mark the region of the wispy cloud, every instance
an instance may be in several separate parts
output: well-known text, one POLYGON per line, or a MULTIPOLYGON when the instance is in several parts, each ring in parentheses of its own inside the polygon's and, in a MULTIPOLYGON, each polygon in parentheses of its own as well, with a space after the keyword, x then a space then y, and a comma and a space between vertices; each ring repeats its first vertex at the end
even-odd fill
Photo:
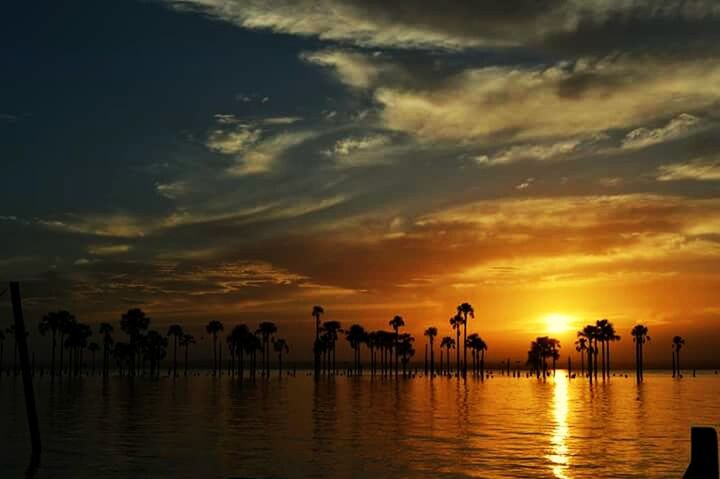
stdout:
POLYGON ((678 163, 662 165, 658 168, 657 180, 662 181, 693 180, 704 181, 720 181, 720 159, 708 159, 700 158, 684 163, 678 163))
POLYGON ((695 116, 683 113, 669 121, 666 125, 655 129, 640 128, 632 131, 627 134, 622 143, 622 147, 628 149, 638 149, 680 138, 686 135, 699 125, 700 119, 695 116))

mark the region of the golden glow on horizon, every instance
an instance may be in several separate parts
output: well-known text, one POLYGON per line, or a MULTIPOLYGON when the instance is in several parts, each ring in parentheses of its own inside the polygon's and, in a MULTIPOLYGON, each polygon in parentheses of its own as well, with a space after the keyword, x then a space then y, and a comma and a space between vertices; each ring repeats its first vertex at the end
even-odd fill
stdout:
POLYGON ((573 330, 574 326, 576 322, 575 318, 569 315, 558 313, 549 313, 542 318, 546 328, 547 333, 552 334, 561 334, 573 330))

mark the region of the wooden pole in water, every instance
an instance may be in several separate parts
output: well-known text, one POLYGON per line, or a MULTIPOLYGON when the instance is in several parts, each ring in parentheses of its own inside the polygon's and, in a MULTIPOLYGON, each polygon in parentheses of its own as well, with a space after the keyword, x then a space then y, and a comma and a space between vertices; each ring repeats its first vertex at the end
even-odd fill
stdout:
POLYGON ((19 283, 15 282, 10 283, 11 298, 14 316, 14 323, 16 332, 15 337, 17 343, 20 359, 24 390, 26 409, 31 439, 33 463, 39 460, 41 449, 41 443, 35 399, 32 381, 31 368, 28 352, 26 333, 23 316, 20 292, 19 283))

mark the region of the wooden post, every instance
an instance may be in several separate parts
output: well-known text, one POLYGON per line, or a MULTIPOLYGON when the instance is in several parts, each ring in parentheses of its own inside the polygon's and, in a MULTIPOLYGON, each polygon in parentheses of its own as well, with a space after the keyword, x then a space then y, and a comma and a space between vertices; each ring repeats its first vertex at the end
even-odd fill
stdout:
POLYGON ((24 390, 26 409, 31 438, 32 452, 32 462, 38 462, 41 451, 41 443, 37 413, 32 380, 31 367, 28 352, 26 333, 23 316, 19 285, 17 282, 11 282, 10 285, 12 306, 14 315, 15 335, 19 352, 24 390))

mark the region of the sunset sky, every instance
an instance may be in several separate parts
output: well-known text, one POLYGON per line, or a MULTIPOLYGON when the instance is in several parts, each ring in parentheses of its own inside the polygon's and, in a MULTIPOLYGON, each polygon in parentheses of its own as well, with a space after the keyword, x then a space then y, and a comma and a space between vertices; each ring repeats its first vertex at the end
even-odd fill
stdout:
MULTIPOLYGON (((489 0, 485 2, 381 0, 149 0, 145 1, 8 2, 0 16, 0 279, 21 279, 29 321, 52 309, 70 309, 84 322, 114 321, 131 306, 145 309, 159 328, 176 321, 197 332, 211 318, 231 324, 274 320, 291 345, 291 359, 310 359, 313 304, 324 305, 328 318, 383 329, 394 314, 401 314, 419 342, 417 359, 422 360, 423 329, 433 324, 449 335, 448 319, 459 302, 473 303, 477 317, 469 328, 487 339, 489 359, 522 358, 530 340, 543 333, 558 336, 566 353, 578 327, 604 317, 612 320, 623 340, 616 348, 618 361, 631 359, 630 327, 642 321, 650 328, 649 358, 670 363, 670 336, 685 336, 687 360, 711 360, 720 344, 720 4, 713 0, 489 0)), ((6 323, 10 312, 4 298, 0 311, 6 323)))

